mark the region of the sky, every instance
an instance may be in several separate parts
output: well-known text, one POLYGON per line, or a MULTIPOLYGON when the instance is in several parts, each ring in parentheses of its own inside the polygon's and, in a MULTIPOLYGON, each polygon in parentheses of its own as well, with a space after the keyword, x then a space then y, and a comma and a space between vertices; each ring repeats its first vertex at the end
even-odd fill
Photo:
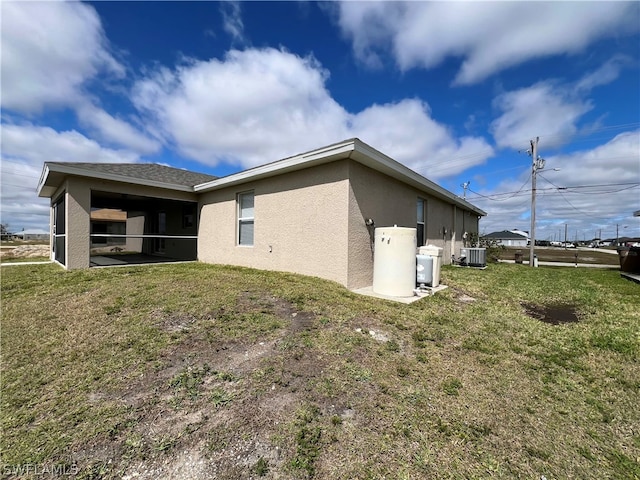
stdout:
POLYGON ((1 1, 1 152, 0 183, 1 220, 12 231, 49 228, 48 199, 37 198, 36 187, 45 161, 157 163, 220 176, 356 137, 488 212, 479 224, 481 233, 515 229, 530 230, 532 143, 538 137, 537 154, 545 160, 545 168, 537 172, 536 239, 563 240, 566 227, 569 239, 640 237, 640 218, 632 215, 640 206, 640 2, 303 2, 24 2, 1 1))

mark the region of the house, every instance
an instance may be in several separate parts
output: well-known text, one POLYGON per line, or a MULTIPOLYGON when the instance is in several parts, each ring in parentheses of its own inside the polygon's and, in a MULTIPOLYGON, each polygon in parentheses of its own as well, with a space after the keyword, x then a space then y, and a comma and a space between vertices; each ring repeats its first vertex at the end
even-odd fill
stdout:
POLYGON ((45 163, 38 188, 38 195, 51 198, 52 259, 69 269, 86 268, 105 260, 91 255, 90 212, 94 209, 119 209, 126 213, 126 236, 128 252, 160 259, 192 260, 306 274, 336 281, 352 289, 372 285, 374 227, 394 225, 417 228, 419 245, 433 244, 444 249, 445 263, 464 246, 465 233, 477 233, 479 219, 485 212, 357 139, 351 139, 220 178, 153 164, 45 163))
POLYGON ((508 230, 512 233, 515 233, 523 236, 529 239, 529 233, 530 232, 517 229, 512 229, 514 230, 508 230))
POLYGON ((28 230, 23 230, 12 235, 15 237, 25 241, 49 241, 50 233, 44 230, 36 229, 26 229, 28 230))
POLYGON ((529 241, 527 236, 517 232, 513 231, 508 231, 504 230, 506 231, 493 232, 482 237, 483 238, 489 240, 494 241, 498 244, 505 246, 525 247, 528 245, 529 241))

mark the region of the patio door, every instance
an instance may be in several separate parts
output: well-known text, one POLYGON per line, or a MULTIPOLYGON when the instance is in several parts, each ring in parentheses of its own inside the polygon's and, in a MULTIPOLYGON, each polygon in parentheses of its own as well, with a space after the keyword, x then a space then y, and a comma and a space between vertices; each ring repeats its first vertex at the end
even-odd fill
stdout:
POLYGON ((63 194, 59 200, 53 205, 53 244, 54 260, 65 266, 65 253, 66 233, 65 210, 65 194, 63 194))
MULTIPOLYGON (((166 227, 166 212, 162 211, 158 211, 156 215, 155 222, 155 229, 156 235, 166 235, 167 228, 166 227)), ((166 238, 159 238, 155 237, 157 238, 153 238, 153 254, 165 254, 166 250, 166 238)))

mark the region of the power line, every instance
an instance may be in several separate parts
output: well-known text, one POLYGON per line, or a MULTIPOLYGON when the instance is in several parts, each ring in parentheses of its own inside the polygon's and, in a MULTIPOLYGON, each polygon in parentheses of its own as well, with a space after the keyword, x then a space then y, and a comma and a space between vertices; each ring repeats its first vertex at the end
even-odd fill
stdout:
POLYGON ((10 172, 0 171, 1 174, 6 176, 10 176, 14 175, 19 176, 36 179, 38 179, 41 177, 32 175, 27 175, 22 173, 10 172))
POLYGON ((571 135, 564 134, 548 135, 539 135, 547 140, 562 140, 564 139, 569 140, 576 137, 588 136, 597 133, 608 131, 624 129, 629 128, 636 128, 640 127, 640 122, 632 122, 634 123, 621 124, 602 127, 581 132, 577 132, 571 135))
POLYGON ((504 201, 514 197, 521 192, 524 187, 529 181, 531 177, 531 173, 525 182, 524 182, 518 191, 512 193, 514 194, 510 196, 505 198, 499 199, 493 199, 478 193, 474 191, 467 187, 469 191, 475 194, 493 201, 504 201))
POLYGON ((640 183, 634 183, 632 182, 616 184, 606 184, 600 185, 584 186, 562 187, 552 182, 544 176, 540 175, 544 180, 558 189, 559 193, 570 193, 588 195, 595 195, 615 193, 626 190, 634 188, 640 185, 640 183), (593 188, 607 186, 622 186, 624 185, 630 185, 620 189, 613 190, 585 192, 573 191, 568 190, 570 189, 587 188, 593 188))
MULTIPOLYGON (((640 122, 631 122, 633 123, 611 125, 588 130, 589 131, 576 132, 572 134, 552 134, 542 135, 538 136, 547 140, 571 140, 577 137, 587 137, 596 133, 608 131, 619 130, 629 128, 636 128, 640 127, 640 122)), ((529 142, 529 139, 523 139, 516 143, 522 143, 523 145, 529 142)))
MULTIPOLYGON (((561 190, 565 193, 583 193, 581 192, 571 192, 570 189, 576 189, 600 187, 627 186, 627 188, 612 191, 592 192, 585 192, 585 194, 594 195, 613 193, 640 186, 640 182, 627 182, 604 184, 581 185, 561 187, 554 184, 544 177, 542 177, 554 187, 552 188, 536 189, 541 192, 551 192, 561 190)), ((496 193, 488 195, 484 195, 469 189, 469 191, 480 197, 496 201, 501 201, 504 199, 497 200, 491 197, 497 197, 506 195, 510 195, 530 193, 530 189, 523 190, 521 186, 521 190, 496 193)), ((474 199, 478 197, 469 197, 468 200, 474 199)), ((530 176, 525 182, 525 184, 529 181, 530 176)))

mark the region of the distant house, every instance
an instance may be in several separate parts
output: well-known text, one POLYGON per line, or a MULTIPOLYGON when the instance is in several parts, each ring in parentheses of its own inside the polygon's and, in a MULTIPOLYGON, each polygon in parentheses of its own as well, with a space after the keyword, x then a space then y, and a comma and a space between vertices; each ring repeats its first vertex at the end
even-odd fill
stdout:
POLYGON ((499 244, 505 246, 526 247, 528 244, 528 240, 527 236, 520 233, 516 233, 512 231, 504 231, 494 232, 484 236, 481 238, 494 241, 499 244))
MULTIPOLYGON (((453 254, 459 256, 467 234, 477 233, 479 219, 487 213, 357 139, 351 139, 220 178, 155 164, 45 163, 38 189, 39 196, 51 198, 53 242, 51 258, 68 269, 86 268, 105 261, 105 255, 93 255, 91 246, 97 239, 109 237, 109 225, 125 225, 126 251, 144 258, 191 260, 299 273, 336 281, 352 289, 373 285, 374 227, 396 226, 416 228, 418 245, 433 244, 443 249, 443 261, 448 264, 453 254), (126 218, 97 220, 94 212, 102 209, 126 211, 126 218)), ((124 255, 119 255, 109 260, 120 261, 124 255)))
POLYGON ((13 234, 13 236, 25 241, 48 241, 50 237, 50 233, 46 231, 37 229, 31 229, 25 230, 13 234))

